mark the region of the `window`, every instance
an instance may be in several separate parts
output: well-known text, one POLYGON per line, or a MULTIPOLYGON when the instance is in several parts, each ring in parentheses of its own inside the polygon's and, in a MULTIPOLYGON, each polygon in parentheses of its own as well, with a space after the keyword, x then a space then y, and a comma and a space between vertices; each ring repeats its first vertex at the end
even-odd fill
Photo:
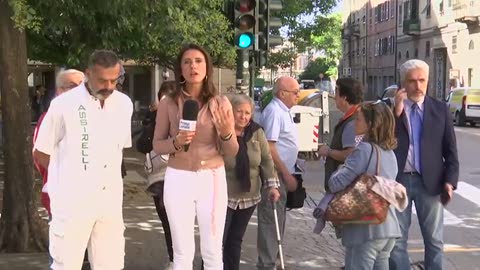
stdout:
POLYGON ((389 37, 391 46, 390 47, 390 54, 394 54, 395 52, 395 36, 391 36, 389 37))
MULTIPOLYGON (((448 0, 448 7, 451 7, 452 5, 452 0, 448 0)), ((443 1, 442 0, 442 2, 443 2, 443 1)))
POLYGON ((431 17, 431 0, 427 0, 426 13, 426 17, 429 18, 431 17))
POLYGON ((430 57, 430 50, 431 44, 430 46, 430 41, 426 41, 425 52, 425 56, 426 58, 430 57))
POLYGON ((472 39, 469 43, 469 50, 474 50, 474 42, 472 39))
POLYGON ((374 13, 375 15, 375 20, 374 18, 375 23, 378 23, 379 19, 379 15, 378 17, 379 11, 379 6, 376 6, 375 9, 374 13))
POLYGON ((401 60, 402 59, 402 55, 400 51, 398 53, 398 59, 401 60))
POLYGON ((398 16, 398 22, 401 27, 402 24, 402 17, 403 19, 402 12, 402 5, 399 5, 398 8, 399 15, 398 16))
POLYGON ((383 44, 382 49, 383 49, 382 51, 382 55, 387 55, 389 49, 388 46, 388 38, 383 38, 382 41, 383 44))
POLYGON ((409 59, 410 55, 409 57, 409 52, 407 49, 405 56, 406 59, 409 59))
POLYGON ((377 56, 379 55, 379 44, 378 40, 376 41, 375 42, 374 55, 377 56))
POLYGON ((390 12, 391 14, 391 18, 394 18, 395 16, 395 6, 396 8, 395 0, 392 0, 391 5, 390 3, 391 8, 391 12, 390 12))
POLYGON ((366 54, 366 50, 364 46, 362 49, 362 55, 365 55, 366 54))
POLYGON ((385 16, 386 14, 385 19, 388 20, 389 20, 390 6, 390 2, 388 1, 384 4, 385 6, 385 16))
POLYGON ((366 17, 365 14, 362 18, 362 21, 365 25, 366 21, 366 17))
POLYGON ((444 15, 444 3, 442 0, 439 5, 439 11, 440 15, 444 15))
POLYGON ((406 20, 410 19, 410 3, 411 2, 407 1, 405 2, 404 3, 404 20, 406 20))
POLYGON ((418 48, 415 48, 414 51, 414 58, 418 58, 418 48))
POLYGON ((457 53, 457 36, 455 35, 453 36, 452 37, 452 53, 457 53))

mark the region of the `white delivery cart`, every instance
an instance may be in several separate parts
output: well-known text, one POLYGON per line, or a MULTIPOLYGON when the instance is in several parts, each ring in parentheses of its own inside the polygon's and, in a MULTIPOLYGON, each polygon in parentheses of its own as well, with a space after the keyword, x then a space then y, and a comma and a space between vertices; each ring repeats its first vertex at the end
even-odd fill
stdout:
POLYGON ((320 126, 320 119, 323 115, 321 108, 306 106, 296 105, 291 108, 290 112, 293 118, 296 125, 298 131, 299 147, 299 152, 316 152, 318 148, 319 141, 319 137, 322 133, 322 129, 320 126))

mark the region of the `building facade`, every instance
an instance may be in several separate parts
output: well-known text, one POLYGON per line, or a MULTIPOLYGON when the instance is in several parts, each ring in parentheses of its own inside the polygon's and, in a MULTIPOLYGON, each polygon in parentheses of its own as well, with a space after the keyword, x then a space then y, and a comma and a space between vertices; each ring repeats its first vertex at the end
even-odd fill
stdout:
MULTIPOLYGON (((426 61, 430 67, 428 94, 439 99, 444 99, 452 87, 463 86, 480 87, 480 68, 475 67, 474 60, 480 55, 480 50, 475 50, 475 45, 480 46, 480 1, 468 0, 382 0, 369 0, 359 1, 351 0, 345 2, 344 11, 344 37, 346 29, 350 28, 348 18, 353 16, 353 12, 362 14, 362 10, 366 11, 367 23, 365 24, 367 36, 366 64, 361 67, 350 65, 353 73, 346 72, 343 76, 350 76, 360 79, 352 70, 359 69, 366 71, 367 81, 363 81, 366 89, 366 99, 372 99, 390 85, 399 83, 398 67, 407 60, 416 58, 426 61)), ((348 68, 345 64, 350 57, 352 44, 351 39, 344 38, 343 69, 348 68)))

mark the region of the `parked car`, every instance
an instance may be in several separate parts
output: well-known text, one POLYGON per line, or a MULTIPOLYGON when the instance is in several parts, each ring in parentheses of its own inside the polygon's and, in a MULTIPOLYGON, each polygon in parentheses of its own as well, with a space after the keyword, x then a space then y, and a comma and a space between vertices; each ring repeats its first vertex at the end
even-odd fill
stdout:
POLYGON ((452 90, 448 95, 446 99, 448 106, 453 118, 456 125, 460 126, 464 126, 466 122, 469 122, 471 126, 475 126, 478 123, 480 123, 480 88, 460 87, 452 90))
POLYGON ((397 91, 398 87, 397 85, 391 85, 389 86, 383 90, 382 95, 378 98, 380 99, 384 102, 391 107, 392 107, 394 103, 394 99, 396 91, 397 91))
POLYGON ((312 89, 316 88, 315 83, 315 81, 313 80, 301 80, 300 83, 300 89, 312 89))

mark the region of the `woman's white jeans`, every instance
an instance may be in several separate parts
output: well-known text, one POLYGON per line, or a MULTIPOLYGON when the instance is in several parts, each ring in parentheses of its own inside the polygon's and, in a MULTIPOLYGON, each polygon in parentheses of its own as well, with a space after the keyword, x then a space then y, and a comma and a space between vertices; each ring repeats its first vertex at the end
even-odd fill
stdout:
POLYGON ((171 229, 174 255, 174 270, 185 270, 192 269, 195 250, 194 230, 195 214, 197 218, 200 234, 200 248, 205 270, 223 270, 222 247, 222 242, 228 199, 225 171, 223 166, 216 169, 208 169, 195 172, 175 169, 170 167, 167 168, 165 176, 164 197, 164 202, 171 229))

